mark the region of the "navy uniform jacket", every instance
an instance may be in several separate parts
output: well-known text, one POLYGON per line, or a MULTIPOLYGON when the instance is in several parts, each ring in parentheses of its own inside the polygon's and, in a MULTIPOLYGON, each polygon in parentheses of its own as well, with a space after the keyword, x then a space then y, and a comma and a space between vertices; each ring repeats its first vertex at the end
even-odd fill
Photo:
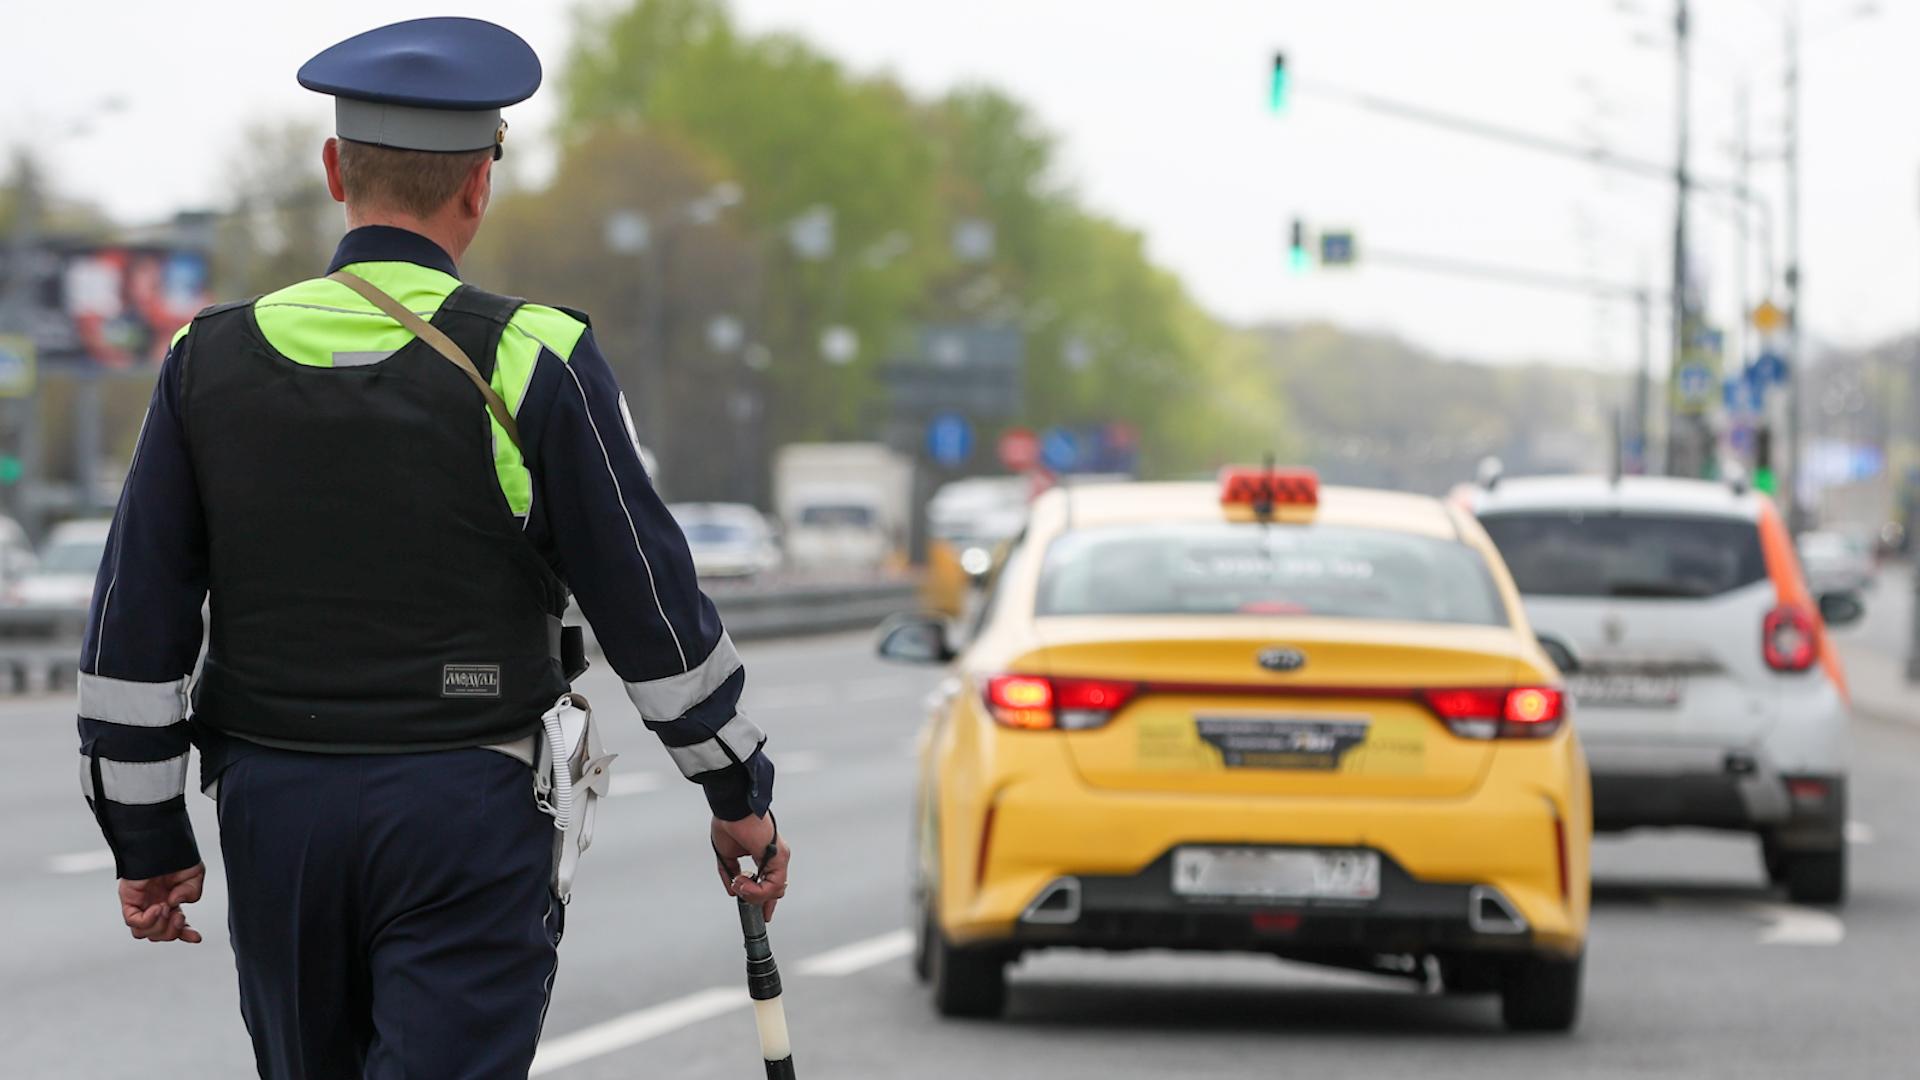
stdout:
MULTIPOLYGON (((737 710, 746 672, 710 601, 700 592, 684 538, 650 483, 637 453, 626 403, 590 329, 555 310, 529 305, 528 331, 502 335, 502 372, 510 339, 534 362, 496 377, 525 379, 502 392, 514 406, 525 458, 498 467, 527 537, 574 594, 628 695, 685 775, 701 784, 714 813, 727 821, 768 811, 775 774, 760 732, 737 710)), ((203 788, 252 744, 196 726, 188 716, 188 688, 202 645, 208 550, 200 501, 181 422, 179 339, 162 365, 97 579, 81 657, 79 725, 82 784, 114 852, 118 877, 147 878, 185 869, 199 861, 184 796, 189 743, 201 745, 203 788)), ((409 306, 438 303, 419 294, 458 285, 452 258, 425 236, 372 225, 346 234, 328 271, 349 267, 397 296, 394 280, 409 283, 409 306)), ((256 315, 277 304, 302 317, 374 319, 370 310, 313 303, 314 289, 345 288, 330 282, 306 282, 257 301, 256 315)))

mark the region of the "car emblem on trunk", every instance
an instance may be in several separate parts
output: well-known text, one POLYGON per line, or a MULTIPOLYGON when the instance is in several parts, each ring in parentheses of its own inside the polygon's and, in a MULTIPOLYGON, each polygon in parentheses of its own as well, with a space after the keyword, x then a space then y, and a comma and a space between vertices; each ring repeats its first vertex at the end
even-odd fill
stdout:
POLYGON ((1610 644, 1617 644, 1623 639, 1626 629, 1623 621, 1618 615, 1608 615, 1603 620, 1601 629, 1606 642, 1610 644))
POLYGON ((1287 647, 1270 647, 1260 651, 1257 656, 1257 661, 1261 667, 1273 672, 1292 672, 1304 667, 1306 656, 1299 650, 1287 647))

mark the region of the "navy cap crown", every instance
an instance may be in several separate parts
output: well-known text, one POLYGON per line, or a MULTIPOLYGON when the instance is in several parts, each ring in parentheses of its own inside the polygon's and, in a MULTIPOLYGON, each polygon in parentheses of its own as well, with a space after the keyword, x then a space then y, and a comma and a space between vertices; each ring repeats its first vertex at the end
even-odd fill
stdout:
POLYGON ((332 46, 310 59, 298 72, 298 82, 309 90, 340 97, 383 104, 456 111, 495 109, 525 100, 537 90, 543 77, 539 60, 531 46, 511 30, 483 20, 461 17, 433 17, 405 21, 367 31, 332 46))

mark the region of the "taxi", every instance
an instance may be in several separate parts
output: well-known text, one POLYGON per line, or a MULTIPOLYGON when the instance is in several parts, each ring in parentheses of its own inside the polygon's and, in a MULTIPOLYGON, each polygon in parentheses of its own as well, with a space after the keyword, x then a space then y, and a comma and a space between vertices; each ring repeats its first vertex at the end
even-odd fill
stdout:
POLYGON ((879 653, 890 660, 950 665, 921 740, 914 826, 915 966, 943 1015, 990 1016, 1004 1009, 1007 967, 1024 953, 1052 948, 1228 950, 1410 977, 1457 992, 1497 993, 1511 1029, 1568 1030, 1577 1020, 1588 917, 1591 819, 1588 773, 1556 667, 1536 639, 1499 553, 1470 513, 1427 497, 1321 485, 1302 470, 1227 469, 1219 482, 1061 487, 1043 496, 997 571, 962 645, 940 616, 901 616, 881 630, 879 653))

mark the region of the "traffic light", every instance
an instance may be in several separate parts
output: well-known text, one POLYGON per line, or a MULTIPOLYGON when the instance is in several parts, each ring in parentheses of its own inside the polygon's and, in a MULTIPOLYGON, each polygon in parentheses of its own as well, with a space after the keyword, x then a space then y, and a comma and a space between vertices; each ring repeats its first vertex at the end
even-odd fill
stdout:
POLYGON ((1295 273, 1304 272, 1310 268, 1311 260, 1307 245, 1307 231, 1305 222, 1297 217, 1292 220, 1290 234, 1289 266, 1295 273))
POLYGON ((24 476, 24 466, 22 460, 17 455, 0 453, 0 485, 11 486, 20 482, 24 476))
POLYGON ((1277 51, 1273 58, 1269 103, 1270 111, 1277 114, 1284 111, 1287 103, 1289 87, 1289 82, 1285 54, 1277 51))

